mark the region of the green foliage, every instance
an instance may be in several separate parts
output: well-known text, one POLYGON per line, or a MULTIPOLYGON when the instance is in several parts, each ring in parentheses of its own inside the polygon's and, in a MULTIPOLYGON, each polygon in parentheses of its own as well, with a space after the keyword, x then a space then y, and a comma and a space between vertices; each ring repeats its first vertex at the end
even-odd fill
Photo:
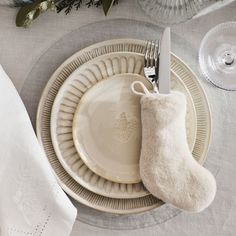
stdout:
POLYGON ((103 9, 105 14, 106 16, 108 12, 114 3, 114 0, 102 0, 103 9))
POLYGON ((42 13, 48 10, 49 9, 55 9, 54 1, 52 0, 36 0, 35 2, 29 5, 24 6, 20 8, 16 17, 16 25, 19 27, 27 27, 31 25, 33 20, 34 20, 42 13))
POLYGON ((48 9, 55 10, 55 8, 58 13, 65 9, 65 13, 68 14, 72 9, 74 7, 78 10, 81 6, 83 2, 84 2, 87 7, 91 7, 93 5, 96 7, 102 5, 105 16, 113 5, 118 3, 118 0, 89 0, 85 1, 81 0, 35 0, 34 2, 25 6, 21 7, 16 17, 16 25, 19 27, 27 27, 31 25, 33 21, 34 20, 42 13, 48 10, 48 9))

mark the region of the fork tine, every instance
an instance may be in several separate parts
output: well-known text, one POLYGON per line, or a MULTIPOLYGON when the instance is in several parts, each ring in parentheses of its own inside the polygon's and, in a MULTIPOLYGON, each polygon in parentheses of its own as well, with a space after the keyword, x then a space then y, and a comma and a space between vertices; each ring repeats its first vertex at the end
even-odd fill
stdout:
POLYGON ((158 68, 159 52, 160 54, 159 50, 160 52, 160 40, 156 40, 155 43, 155 47, 154 51, 155 50, 154 59, 155 65, 154 63, 155 68, 158 68))
POLYGON ((147 45, 146 56, 146 67, 150 67, 150 59, 151 45, 151 41, 147 41, 147 45))
POLYGON ((149 61, 149 57, 148 59, 149 55, 149 47, 150 43, 151 42, 147 41, 145 53, 145 67, 148 67, 149 61))
POLYGON ((144 67, 147 67, 148 53, 148 47, 149 41, 147 41, 145 49, 144 63, 144 67))
POLYGON ((148 66, 153 67, 154 66, 153 62, 154 56, 154 43, 155 42, 151 41, 150 56, 149 54, 150 61, 150 65, 148 66))
POLYGON ((158 45, 157 44, 157 40, 155 40, 154 51, 154 65, 156 68, 157 56, 157 52, 158 48, 157 50, 158 45))
POLYGON ((150 44, 149 57, 149 67, 152 67, 153 59, 153 42, 151 39, 150 44))

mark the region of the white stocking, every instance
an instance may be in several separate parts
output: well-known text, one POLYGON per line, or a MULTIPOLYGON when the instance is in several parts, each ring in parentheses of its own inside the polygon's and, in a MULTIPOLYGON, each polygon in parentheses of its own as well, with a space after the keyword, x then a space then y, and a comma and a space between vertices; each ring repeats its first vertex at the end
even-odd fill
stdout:
POLYGON ((150 93, 141 82, 135 81, 131 87, 135 94, 142 95, 141 100, 142 134, 142 143, 140 159, 140 174, 145 187, 155 196, 165 202, 170 203, 176 207, 191 212, 200 212, 209 206, 213 200, 216 192, 216 183, 215 179, 211 173, 197 162, 193 157, 190 151, 187 143, 185 123, 186 109, 186 99, 183 93, 173 92, 169 94, 150 93), (139 84, 145 93, 138 92, 135 87, 139 84))

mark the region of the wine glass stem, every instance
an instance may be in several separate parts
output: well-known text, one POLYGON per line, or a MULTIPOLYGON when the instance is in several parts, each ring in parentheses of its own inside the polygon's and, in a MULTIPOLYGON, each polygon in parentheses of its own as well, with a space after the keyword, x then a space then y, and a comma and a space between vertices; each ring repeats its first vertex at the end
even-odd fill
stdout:
POLYGON ((235 60, 234 61, 234 57, 232 53, 230 52, 226 52, 226 53, 223 58, 223 61, 225 65, 229 66, 233 64, 235 60))

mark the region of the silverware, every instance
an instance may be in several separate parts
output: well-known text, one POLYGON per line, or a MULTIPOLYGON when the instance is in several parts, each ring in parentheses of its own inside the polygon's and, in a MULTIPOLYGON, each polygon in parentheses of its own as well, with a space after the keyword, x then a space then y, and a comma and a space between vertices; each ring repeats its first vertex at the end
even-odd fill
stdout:
POLYGON ((159 57, 160 53, 159 51, 160 47, 160 43, 159 40, 155 40, 157 41, 147 41, 146 50, 145 48, 144 65, 144 74, 147 79, 152 83, 153 87, 153 91, 154 93, 158 92, 158 79, 159 61, 159 57))
POLYGON ((170 35, 170 29, 168 26, 167 29, 166 27, 162 36, 160 48, 160 54, 159 71, 158 76, 159 74, 158 82, 158 86, 159 92, 163 94, 166 94, 170 93, 170 68, 171 64, 170 51, 171 42, 170 35))

